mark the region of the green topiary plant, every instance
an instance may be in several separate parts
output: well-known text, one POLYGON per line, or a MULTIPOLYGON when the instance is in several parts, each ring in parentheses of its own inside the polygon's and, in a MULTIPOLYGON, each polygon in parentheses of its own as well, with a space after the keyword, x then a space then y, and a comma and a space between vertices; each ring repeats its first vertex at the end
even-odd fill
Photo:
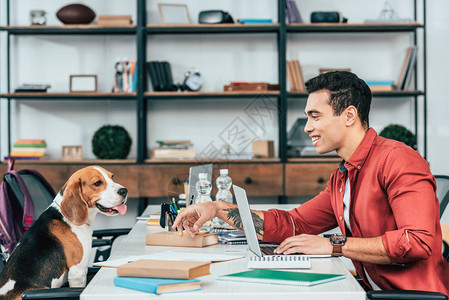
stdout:
POLYGON ((132 142, 132 140, 126 129, 121 126, 115 125, 105 125, 98 129, 95 133, 92 139, 92 144, 93 152, 97 158, 102 159, 124 159, 128 156, 132 142))
POLYGON ((379 135, 386 138, 396 140, 402 142, 416 150, 416 136, 409 130, 403 126, 401 125, 393 124, 389 124, 391 125, 386 126, 380 133, 379 135))

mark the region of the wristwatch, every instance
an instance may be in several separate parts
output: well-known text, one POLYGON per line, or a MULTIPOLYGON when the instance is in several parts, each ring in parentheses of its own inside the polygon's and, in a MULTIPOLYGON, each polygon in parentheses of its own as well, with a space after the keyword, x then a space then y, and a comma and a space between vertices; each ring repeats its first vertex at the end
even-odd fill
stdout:
POLYGON ((329 239, 333 247, 332 254, 332 256, 340 257, 343 255, 342 252, 342 245, 343 247, 347 239, 345 235, 341 234, 333 234, 329 239))

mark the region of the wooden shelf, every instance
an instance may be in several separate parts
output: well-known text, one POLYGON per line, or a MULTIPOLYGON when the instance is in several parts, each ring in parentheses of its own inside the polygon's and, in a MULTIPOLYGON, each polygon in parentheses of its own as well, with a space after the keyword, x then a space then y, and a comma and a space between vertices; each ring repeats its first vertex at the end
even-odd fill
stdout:
POLYGON ((280 28, 280 24, 186 24, 180 25, 178 24, 174 25, 160 24, 147 24, 146 30, 148 34, 187 34, 210 33, 274 33, 278 32, 280 28))
POLYGON ((121 35, 126 34, 136 34, 136 28, 134 25, 117 27, 106 27, 93 24, 91 25, 74 25, 52 26, 12 26, 0 27, 0 31, 6 31, 10 34, 19 35, 37 35, 41 34, 50 35, 61 34, 65 35, 76 34, 92 34, 96 35, 101 34, 121 35))
MULTIPOLYGON (((375 92, 372 93, 373 98, 378 97, 406 97, 423 96, 425 95, 423 91, 419 90, 400 90, 396 91, 375 92)), ((288 97, 293 98, 293 97, 304 98, 308 97, 308 94, 305 92, 288 92, 288 97)))
POLYGON ((157 159, 151 158, 153 159, 146 159, 144 163, 157 164, 190 164, 195 163, 199 164, 212 163, 217 163, 221 164, 228 163, 262 163, 260 164, 269 163, 279 163, 281 162, 279 158, 265 158, 243 159, 224 159, 216 158, 200 159, 202 158, 194 159, 157 159))
POLYGON ((379 33, 384 32, 401 32, 408 31, 412 32, 418 28, 423 28, 422 24, 415 22, 411 22, 409 23, 362 23, 358 24, 344 23, 327 23, 305 24, 304 23, 298 24, 291 24, 287 25, 287 32, 307 33, 314 32, 318 33, 320 32, 324 33, 331 32, 375 32, 379 33))
MULTIPOLYGON (((75 164, 86 164, 90 165, 97 164, 136 164, 136 160, 134 159, 104 159, 82 160, 66 160, 46 159, 42 159, 40 160, 17 160, 16 159, 15 164, 33 164, 46 165, 44 164, 54 165, 56 164, 61 165, 68 164, 66 165, 75 164)), ((9 162, 5 161, 0 162, 3 164, 7 164, 9 162)))
POLYGON ((187 98, 199 98, 197 99, 206 98, 251 98, 263 95, 274 96, 279 96, 281 92, 277 91, 268 91, 256 92, 250 91, 252 92, 146 92, 144 95, 145 98, 150 99, 164 99, 187 98))
POLYGON ((136 93, 97 93, 89 92, 61 93, 47 93, 39 92, 41 93, 27 92, 22 92, 20 93, 11 93, 1 94, 1 98, 20 99, 41 99, 54 100, 67 99, 90 100, 109 100, 132 99, 136 99, 136 93))

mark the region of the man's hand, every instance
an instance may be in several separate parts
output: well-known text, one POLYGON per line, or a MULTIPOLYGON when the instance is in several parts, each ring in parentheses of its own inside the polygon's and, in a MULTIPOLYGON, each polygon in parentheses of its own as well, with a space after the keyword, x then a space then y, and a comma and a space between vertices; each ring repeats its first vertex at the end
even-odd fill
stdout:
POLYGON ((186 209, 181 210, 176 219, 172 227, 174 230, 176 227, 181 237, 183 234, 183 226, 186 231, 193 238, 198 231, 204 223, 211 220, 217 216, 218 211, 218 207, 215 202, 207 202, 188 206, 186 209))
POLYGON ((328 238, 321 237, 314 235, 302 234, 297 236, 293 236, 286 239, 277 247, 274 253, 279 254, 286 254, 303 253, 309 255, 315 254, 318 255, 331 255, 333 248, 328 238))

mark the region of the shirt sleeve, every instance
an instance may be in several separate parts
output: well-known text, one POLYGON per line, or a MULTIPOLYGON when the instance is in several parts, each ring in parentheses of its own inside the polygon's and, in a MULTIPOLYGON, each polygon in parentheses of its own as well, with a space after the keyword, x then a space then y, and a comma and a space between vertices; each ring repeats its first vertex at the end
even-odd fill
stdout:
POLYGON ((392 150, 385 161, 384 168, 382 175, 389 201, 396 223, 398 229, 386 232, 382 237, 383 244, 392 262, 399 263, 407 263, 427 258, 431 255, 433 246, 435 245, 436 220, 439 220, 438 200, 435 193, 436 189, 436 184, 432 175, 426 162, 417 152, 410 148, 398 148, 392 150))
POLYGON ((296 235, 303 233, 310 234, 318 234, 336 227, 337 223, 334 214, 331 203, 330 188, 330 182, 332 179, 328 183, 326 189, 317 196, 298 207, 292 210, 288 211, 273 209, 264 212, 264 231, 263 242, 269 242, 280 243, 287 238, 296 235))

